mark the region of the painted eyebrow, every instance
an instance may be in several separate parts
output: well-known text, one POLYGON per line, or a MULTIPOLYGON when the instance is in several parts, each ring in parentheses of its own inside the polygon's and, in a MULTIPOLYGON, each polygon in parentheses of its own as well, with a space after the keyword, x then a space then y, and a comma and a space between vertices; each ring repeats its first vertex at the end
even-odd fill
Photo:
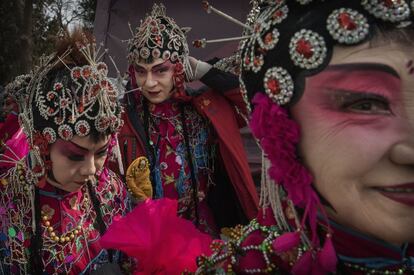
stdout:
POLYGON ((399 74, 398 74, 394 68, 388 65, 380 63, 347 63, 343 64, 340 64, 330 65, 325 69, 328 71, 343 71, 347 72, 358 71, 373 71, 371 70, 387 73, 395 77, 400 78, 399 74))
MULTIPOLYGON (((167 60, 162 63, 156 65, 151 68, 151 70, 158 69, 160 69, 158 68, 164 65, 169 61, 167 60)), ((146 68, 143 67, 137 64, 135 66, 138 68, 146 71, 146 68)))
POLYGON ((379 100, 385 100, 387 99, 383 96, 375 93, 367 92, 356 92, 351 90, 339 89, 328 89, 326 90, 332 92, 333 95, 338 98, 343 98, 362 99, 366 99, 367 97, 372 98, 379 100))
MULTIPOLYGON (((71 141, 68 141, 77 148, 83 151, 88 152, 89 152, 89 149, 88 149, 77 144, 71 141)), ((107 143, 97 150, 95 151, 98 152, 104 150, 109 146, 109 140, 107 143)))

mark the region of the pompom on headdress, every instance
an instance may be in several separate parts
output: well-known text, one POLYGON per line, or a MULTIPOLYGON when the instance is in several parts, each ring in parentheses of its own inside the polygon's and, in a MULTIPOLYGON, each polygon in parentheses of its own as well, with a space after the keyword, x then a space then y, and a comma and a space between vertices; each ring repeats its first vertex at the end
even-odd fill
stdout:
POLYGON ((173 18, 167 16, 165 6, 161 4, 154 4, 151 12, 140 24, 136 29, 128 43, 128 56, 127 56, 129 64, 134 64, 138 62, 142 62, 151 63, 154 59, 161 58, 165 60, 169 60, 173 63, 181 63, 183 67, 185 75, 188 80, 193 79, 193 73, 189 61, 189 50, 186 37, 186 34, 191 28, 182 28, 178 26, 173 18))

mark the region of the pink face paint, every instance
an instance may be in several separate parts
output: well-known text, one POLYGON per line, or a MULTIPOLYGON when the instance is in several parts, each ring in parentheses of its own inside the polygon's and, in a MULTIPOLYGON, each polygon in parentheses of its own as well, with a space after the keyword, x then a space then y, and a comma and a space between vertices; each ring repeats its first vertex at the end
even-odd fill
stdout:
MULTIPOLYGON (((88 148, 85 148, 80 146, 75 143, 69 141, 57 140, 59 141, 55 143, 59 151, 65 156, 69 159, 75 161, 80 161, 90 152, 88 148)), ((101 154, 102 152, 106 152, 107 149, 109 145, 109 142, 95 151, 96 154, 101 154)))
POLYGON ((355 119, 361 121, 369 121, 373 119, 378 119, 378 115, 384 116, 393 114, 393 109, 400 102, 401 94, 401 80, 395 71, 391 68, 387 66, 379 64, 356 63, 356 64, 333 65, 328 67, 325 71, 307 80, 305 94, 301 100, 307 101, 314 111, 320 112, 321 117, 329 119, 338 118, 344 118, 355 119))
POLYGON ((168 60, 164 62, 160 64, 158 64, 150 68, 149 70, 143 66, 137 64, 134 69, 138 76, 146 75, 150 70, 154 77, 160 76, 164 73, 171 70, 173 68, 173 64, 168 60))

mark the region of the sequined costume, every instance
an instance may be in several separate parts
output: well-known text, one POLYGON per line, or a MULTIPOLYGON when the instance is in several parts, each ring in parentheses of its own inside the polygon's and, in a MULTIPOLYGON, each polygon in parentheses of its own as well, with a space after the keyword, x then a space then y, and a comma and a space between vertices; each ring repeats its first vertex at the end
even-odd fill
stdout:
MULTIPOLYGON (((42 214, 41 236, 43 240, 43 248, 39 257, 43 262, 44 269, 47 274, 87 274, 101 265, 108 262, 108 252, 99 245, 100 234, 96 223, 96 214, 89 194, 85 185, 76 192, 66 193, 46 183, 44 187, 38 189, 40 206, 42 214)), ((30 274, 30 244, 33 233, 32 229, 33 219, 32 206, 25 176, 25 158, 18 165, 10 171, 8 177, 1 178, 0 194, 0 248, 1 270, 6 274, 30 274)), ((97 196, 100 203, 103 221, 107 227, 115 220, 125 215, 127 208, 127 199, 126 190, 123 184, 113 172, 106 170, 102 173, 108 173, 106 180, 97 182, 93 187, 96 191, 97 196)))

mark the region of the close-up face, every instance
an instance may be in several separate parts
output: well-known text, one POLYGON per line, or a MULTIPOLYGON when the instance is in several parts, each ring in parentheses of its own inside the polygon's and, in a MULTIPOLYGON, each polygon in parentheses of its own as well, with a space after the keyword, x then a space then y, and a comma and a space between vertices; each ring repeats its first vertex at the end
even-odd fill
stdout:
POLYGON ((107 157, 109 141, 109 135, 97 142, 94 141, 90 136, 82 137, 75 135, 70 141, 66 141, 59 139, 53 144, 51 145, 50 152, 50 156, 52 163, 52 174, 48 178, 49 183, 67 192, 73 192, 78 190, 89 179, 93 179, 97 172, 102 168, 107 157))
POLYGON ((399 44, 379 43, 372 45, 366 44, 354 47, 335 48, 330 65, 322 72, 307 79, 305 91, 301 99, 291 110, 293 118, 301 125, 301 139, 299 150, 302 159, 314 177, 314 184, 319 193, 331 206, 326 208, 330 217, 335 221, 369 235, 396 244, 414 241, 414 78, 413 69, 414 53, 411 48, 399 44))
POLYGON ((170 98, 173 93, 174 83, 173 79, 174 73, 174 65, 170 61, 159 58, 150 63, 137 63, 134 67, 137 84, 141 89, 142 93, 148 101, 154 104, 162 103, 170 98))

